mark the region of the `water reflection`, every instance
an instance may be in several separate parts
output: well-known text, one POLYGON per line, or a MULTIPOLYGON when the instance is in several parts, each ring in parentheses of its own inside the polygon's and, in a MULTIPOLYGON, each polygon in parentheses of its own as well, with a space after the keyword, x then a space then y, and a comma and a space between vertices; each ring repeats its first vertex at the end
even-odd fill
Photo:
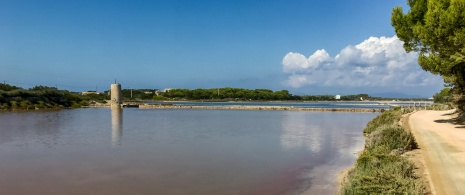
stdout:
POLYGON ((0 113, 0 194, 96 194, 132 194, 136 191, 140 194, 164 194, 168 195, 189 194, 297 194, 308 187, 310 194, 334 194, 337 185, 334 181, 335 175, 343 167, 353 164, 355 156, 351 150, 363 148, 363 136, 360 131, 366 123, 377 114, 367 113, 330 113, 283 111, 239 111, 217 110, 161 110, 125 109, 124 128, 123 126, 123 109, 112 109, 110 118, 109 109, 102 108, 64 110, 56 112, 0 113), (124 147, 121 147, 123 128, 125 129, 124 147), (48 144, 54 144, 52 149, 48 144))
MULTIPOLYGON (((280 142, 281 146, 287 150, 295 149, 300 148, 304 148, 309 150, 314 153, 319 153, 321 149, 323 139, 322 138, 322 128, 319 126, 318 119, 312 118, 308 118, 308 113, 298 112, 290 112, 289 115, 283 117, 281 122, 282 128, 282 133, 280 137, 280 142)), ((319 117, 317 114, 313 117, 319 117)))
POLYGON ((121 145, 122 129, 123 117, 122 108, 118 107, 113 107, 111 108, 112 120, 112 146, 116 146, 121 145))

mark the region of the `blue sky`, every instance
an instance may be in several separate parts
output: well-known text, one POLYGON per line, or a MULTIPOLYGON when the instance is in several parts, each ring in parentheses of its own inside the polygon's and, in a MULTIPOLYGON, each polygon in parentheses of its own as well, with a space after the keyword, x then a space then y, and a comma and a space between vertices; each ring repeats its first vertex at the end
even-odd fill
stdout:
POLYGON ((395 92, 429 97, 442 88, 442 79, 423 71, 416 63, 415 54, 401 54, 398 40, 390 23, 391 8, 399 5, 406 8, 406 0, 308 1, 258 1, 244 0, 178 1, 174 0, 152 1, 47 1, 1 0, 0 8, 0 81, 27 88, 37 85, 56 86, 73 91, 106 90, 115 78, 125 88, 215 88, 219 87, 264 88, 275 90, 286 89, 295 94, 343 94, 395 92), (410 61, 405 63, 399 59, 410 61))

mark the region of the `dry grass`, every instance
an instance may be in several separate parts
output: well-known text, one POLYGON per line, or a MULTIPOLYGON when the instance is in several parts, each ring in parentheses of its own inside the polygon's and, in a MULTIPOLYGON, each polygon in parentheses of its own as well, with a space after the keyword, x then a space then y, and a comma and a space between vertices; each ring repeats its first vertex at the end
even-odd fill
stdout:
POLYGON ((398 109, 383 112, 383 113, 369 122, 363 133, 367 136, 365 149, 358 159, 354 168, 349 173, 347 178, 344 182, 341 190, 341 194, 423 194, 425 188, 421 181, 416 175, 414 171, 415 165, 400 154, 418 147, 413 136, 410 132, 404 130, 398 123, 404 110, 398 109))

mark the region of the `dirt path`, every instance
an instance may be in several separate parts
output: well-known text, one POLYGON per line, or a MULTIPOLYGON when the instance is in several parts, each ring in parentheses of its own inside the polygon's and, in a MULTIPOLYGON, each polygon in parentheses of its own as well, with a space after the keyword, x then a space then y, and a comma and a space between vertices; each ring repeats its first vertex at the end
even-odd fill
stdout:
POLYGON ((419 111, 409 116, 409 123, 412 131, 418 143, 431 179, 433 191, 440 195, 445 194, 465 194, 465 126, 454 124, 453 115, 450 114, 454 111, 419 111))

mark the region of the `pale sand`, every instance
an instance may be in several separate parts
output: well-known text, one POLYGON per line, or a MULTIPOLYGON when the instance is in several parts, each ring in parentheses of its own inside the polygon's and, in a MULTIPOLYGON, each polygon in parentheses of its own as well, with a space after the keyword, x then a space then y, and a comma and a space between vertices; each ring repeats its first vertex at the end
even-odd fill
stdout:
POLYGON ((454 124, 454 119, 453 110, 448 111, 419 111, 411 114, 408 121, 411 130, 419 146, 419 150, 426 169, 424 176, 429 177, 432 185, 431 188, 433 194, 465 194, 465 125, 454 124))

